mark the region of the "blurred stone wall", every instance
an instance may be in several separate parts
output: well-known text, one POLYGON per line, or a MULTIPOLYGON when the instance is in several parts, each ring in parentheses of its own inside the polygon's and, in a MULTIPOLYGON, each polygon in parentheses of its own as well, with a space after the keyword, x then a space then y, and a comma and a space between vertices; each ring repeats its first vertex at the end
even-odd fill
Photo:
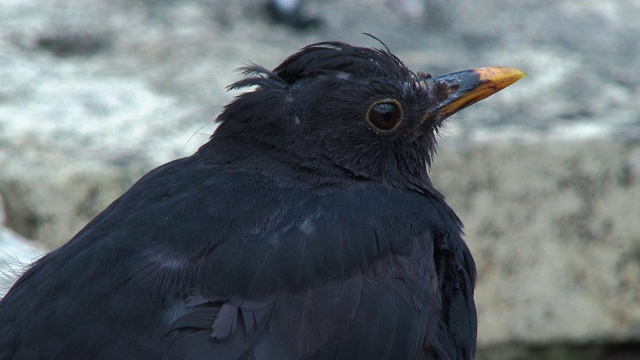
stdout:
POLYGON ((93 0, 11 0, 0 2, 0 195, 4 200, 4 230, 0 230, 0 250, 24 261, 67 240, 145 172, 169 160, 193 153, 214 130, 213 120, 235 93, 225 93, 225 87, 240 77, 233 70, 251 60, 271 68, 305 44, 326 40, 338 40, 360 45, 380 46, 362 32, 377 35, 411 68, 437 74, 487 65, 506 65, 526 70, 529 78, 449 119, 431 175, 465 223, 468 242, 478 263, 479 358, 512 358, 640 359, 640 331, 640 70, 640 3, 631 0, 502 2, 493 0, 307 1, 307 12, 323 17, 325 26, 304 33, 271 23, 264 13, 264 0, 195 0, 93 0), (22 250, 23 237, 35 240, 22 250))

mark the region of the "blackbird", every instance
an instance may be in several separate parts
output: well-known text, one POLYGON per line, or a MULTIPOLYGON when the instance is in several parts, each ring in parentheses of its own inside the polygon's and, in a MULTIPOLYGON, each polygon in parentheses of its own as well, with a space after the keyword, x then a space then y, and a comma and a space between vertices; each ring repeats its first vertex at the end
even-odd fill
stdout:
POLYGON ((242 69, 246 77, 232 85, 230 89, 252 88, 227 105, 217 119, 219 125, 210 139, 192 156, 172 161, 149 172, 83 228, 68 243, 38 260, 21 276, 0 303, 0 359, 473 359, 476 346, 476 312, 473 297, 476 269, 470 252, 463 239, 462 223, 431 183, 428 172, 436 147, 436 137, 443 120, 455 112, 494 93, 525 76, 522 71, 501 67, 481 68, 436 77, 410 71, 390 50, 351 46, 340 42, 321 42, 305 47, 271 71, 254 64, 242 69))

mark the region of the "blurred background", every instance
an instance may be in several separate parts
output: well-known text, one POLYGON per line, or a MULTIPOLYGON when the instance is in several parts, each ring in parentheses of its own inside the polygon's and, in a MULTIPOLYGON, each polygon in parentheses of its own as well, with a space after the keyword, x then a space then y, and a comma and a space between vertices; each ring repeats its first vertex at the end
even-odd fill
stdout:
POLYGON ((251 0, 0 0, 0 265, 25 262, 67 241, 87 222, 149 170, 172 159, 192 154, 213 133, 216 114, 237 94, 224 88, 241 77, 233 70, 251 61, 272 69, 286 57, 311 42, 338 40, 364 46, 382 46, 363 32, 377 36, 413 70, 438 74, 484 66, 503 65, 524 69, 530 76, 496 95, 453 116, 443 134, 431 178, 466 224, 467 241, 478 263, 479 278, 476 295, 479 316, 478 359, 640 359, 640 45, 640 2, 633 0, 570 1, 424 0, 283 1, 251 0))

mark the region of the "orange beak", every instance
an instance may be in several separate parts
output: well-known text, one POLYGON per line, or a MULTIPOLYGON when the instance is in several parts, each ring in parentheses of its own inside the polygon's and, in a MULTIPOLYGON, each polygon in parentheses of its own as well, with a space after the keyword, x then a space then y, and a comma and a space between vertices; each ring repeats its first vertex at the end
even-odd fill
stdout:
POLYGON ((457 72, 430 78, 423 80, 421 86, 425 88, 430 93, 443 98, 429 112, 423 120, 436 118, 440 120, 445 118, 477 102, 490 96, 523 78, 527 76, 523 71, 517 69, 505 67, 488 67, 457 72))

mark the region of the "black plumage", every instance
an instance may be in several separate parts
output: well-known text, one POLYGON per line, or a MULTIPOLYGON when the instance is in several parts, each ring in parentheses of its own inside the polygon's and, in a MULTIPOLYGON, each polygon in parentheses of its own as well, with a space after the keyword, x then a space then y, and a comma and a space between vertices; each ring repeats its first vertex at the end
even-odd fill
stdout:
POLYGON ((165 164, 147 174, 63 246, 40 259, 27 270, 0 303, 0 359, 473 359, 476 340, 476 317, 474 301, 475 265, 463 238, 461 222, 429 180, 428 169, 436 147, 436 131, 445 117, 515 82, 525 74, 509 68, 488 68, 435 77, 410 71, 391 52, 328 42, 307 46, 271 71, 253 64, 243 70, 248 77, 233 84, 231 88, 255 87, 225 107, 214 135, 194 155, 165 164))

